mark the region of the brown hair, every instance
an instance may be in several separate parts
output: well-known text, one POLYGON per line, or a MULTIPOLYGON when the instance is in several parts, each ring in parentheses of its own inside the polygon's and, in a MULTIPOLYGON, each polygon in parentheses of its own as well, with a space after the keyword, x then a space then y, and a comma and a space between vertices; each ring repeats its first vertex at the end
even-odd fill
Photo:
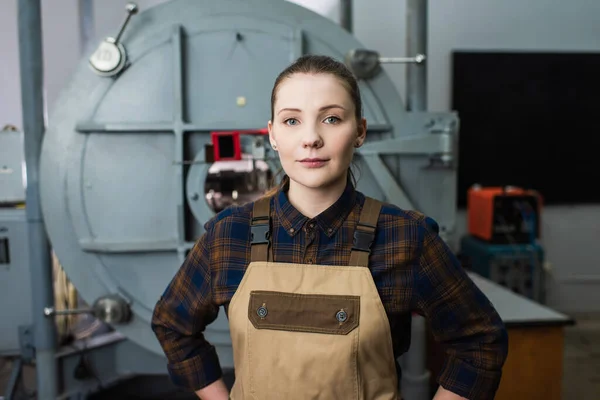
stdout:
MULTIPOLYGON (((280 73, 276 79, 271 94, 271 120, 274 120, 274 108, 278 88, 283 81, 295 74, 301 73, 306 74, 330 74, 336 77, 344 86, 348 92, 353 102, 355 109, 355 118, 359 124, 363 114, 361 96, 357 80, 353 74, 345 64, 334 59, 328 56, 320 55, 306 55, 299 58, 280 73)), ((285 174, 279 186, 274 187, 265 193, 265 196, 272 195, 289 183, 289 177, 285 174)), ((353 172, 349 166, 348 171, 348 179, 351 179, 354 186, 356 186, 356 179, 353 172)), ((282 171, 273 176, 274 180, 282 171)))

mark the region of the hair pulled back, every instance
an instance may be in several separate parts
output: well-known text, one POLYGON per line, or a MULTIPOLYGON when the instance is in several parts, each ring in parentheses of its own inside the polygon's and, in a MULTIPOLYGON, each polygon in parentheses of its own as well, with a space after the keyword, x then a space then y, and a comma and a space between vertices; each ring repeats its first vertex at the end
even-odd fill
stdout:
POLYGON ((355 77, 345 64, 334 59, 328 56, 320 55, 306 55, 299 58, 280 73, 274 83, 271 95, 271 121, 274 117, 274 109, 278 88, 283 80, 290 77, 295 74, 329 74, 334 76, 339 79, 346 89, 351 97, 355 108, 355 116, 358 122, 362 117, 362 101, 358 83, 355 77))

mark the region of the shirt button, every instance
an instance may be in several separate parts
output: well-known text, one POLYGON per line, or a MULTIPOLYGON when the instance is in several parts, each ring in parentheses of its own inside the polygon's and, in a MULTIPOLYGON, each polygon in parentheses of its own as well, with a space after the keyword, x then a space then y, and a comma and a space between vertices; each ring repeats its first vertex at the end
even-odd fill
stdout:
POLYGON ((289 231, 290 233, 294 233, 295 229, 294 228, 290 228, 289 231))
POLYGON ((328 233, 332 233, 333 231, 333 229, 332 228, 328 228, 328 233))
POLYGON ((309 226, 309 228, 314 228, 314 223, 310 223, 309 226))

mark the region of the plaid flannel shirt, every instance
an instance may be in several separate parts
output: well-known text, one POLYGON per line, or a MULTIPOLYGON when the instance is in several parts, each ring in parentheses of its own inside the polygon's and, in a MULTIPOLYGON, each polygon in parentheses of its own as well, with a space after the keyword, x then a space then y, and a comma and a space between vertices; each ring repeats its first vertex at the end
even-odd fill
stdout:
MULTIPOLYGON (((381 209, 375 239, 369 259, 369 267, 390 323, 394 355, 398 357, 407 351, 410 343, 411 313, 421 314, 428 319, 434 338, 444 344, 447 350, 445 363, 437 381, 444 388, 471 400, 492 399, 499 385, 502 367, 508 353, 508 338, 504 324, 489 300, 474 284, 446 244, 438 235, 438 225, 434 220, 417 212, 404 210, 386 203, 381 209)), ((250 229, 253 203, 226 208, 205 224, 206 231, 199 239, 158 301, 153 313, 152 328, 168 359, 168 371, 174 384, 194 390, 198 390, 219 379, 223 373, 215 349, 203 336, 206 326, 215 320, 220 306, 226 308, 241 281, 250 259, 250 229)), ((365 197, 349 183, 338 201, 312 220, 304 216, 289 202, 285 190, 280 190, 271 199, 272 239, 274 262, 309 263, 327 265, 348 265, 354 229, 365 197)))

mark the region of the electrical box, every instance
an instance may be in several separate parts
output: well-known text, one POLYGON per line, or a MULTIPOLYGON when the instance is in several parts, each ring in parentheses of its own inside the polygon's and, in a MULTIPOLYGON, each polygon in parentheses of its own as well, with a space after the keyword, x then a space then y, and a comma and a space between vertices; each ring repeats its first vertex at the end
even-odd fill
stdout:
POLYGON ((214 151, 214 161, 238 161, 242 159, 241 154, 240 132, 222 132, 211 132, 211 138, 214 151))
POLYGON ((462 258, 472 271, 488 279, 532 300, 542 303, 544 302, 543 287, 543 272, 544 252, 542 247, 537 243, 525 244, 492 244, 467 234, 462 238, 460 251, 462 258))
POLYGON ((513 187, 480 187, 475 184, 468 192, 468 230, 470 234, 491 243, 501 244, 516 243, 530 243, 540 236, 540 221, 542 205, 542 199, 540 194, 534 191, 513 187))
MULTIPOLYGON (((223 131, 215 131, 211 132, 211 142, 213 149, 213 161, 238 161, 242 159, 242 148, 240 135, 257 135, 261 136, 268 135, 268 129, 257 129, 255 130, 223 131)), ((255 151, 253 148, 252 152, 255 156, 255 151)), ((262 157, 264 159, 264 153, 262 157)))
POLYGON ((25 191, 23 167, 24 161, 23 133, 11 127, 7 127, 0 131, 0 205, 5 204, 17 204, 25 202, 25 191))
POLYGON ((13 208, 0 208, 0 291, 4 302, 0 302, 0 319, 6 323, 0 324, 0 357, 20 354, 19 337, 19 326, 32 325, 32 309, 31 296, 23 293, 29 293, 31 285, 31 277, 29 264, 28 235, 26 213, 25 209, 13 208))

